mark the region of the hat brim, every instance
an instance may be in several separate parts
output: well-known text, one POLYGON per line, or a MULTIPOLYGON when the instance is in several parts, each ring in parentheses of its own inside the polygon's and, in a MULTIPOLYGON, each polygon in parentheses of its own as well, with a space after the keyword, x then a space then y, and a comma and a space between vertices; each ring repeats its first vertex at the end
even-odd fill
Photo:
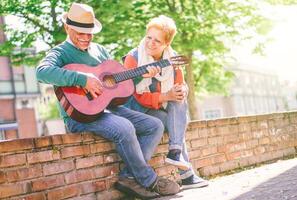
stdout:
POLYGON ((67 24, 66 21, 67 17, 67 13, 64 13, 62 16, 62 22, 71 28, 78 32, 83 33, 95 34, 100 32, 102 28, 102 26, 100 22, 96 19, 94 21, 94 27, 92 28, 87 28, 79 27, 67 24))

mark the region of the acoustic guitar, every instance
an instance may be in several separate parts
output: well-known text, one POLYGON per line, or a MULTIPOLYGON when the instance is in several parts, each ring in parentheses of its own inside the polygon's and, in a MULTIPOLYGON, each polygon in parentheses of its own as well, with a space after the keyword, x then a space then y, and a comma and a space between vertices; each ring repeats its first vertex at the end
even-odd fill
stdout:
POLYGON ((102 83, 103 87, 101 95, 94 99, 92 95, 83 88, 78 86, 64 87, 55 87, 54 90, 57 97, 61 105, 69 116, 76 121, 84 123, 89 123, 95 121, 106 108, 115 104, 123 99, 126 99, 134 93, 134 85, 132 79, 147 73, 147 67, 152 66, 158 66, 162 68, 169 66, 178 67, 187 64, 188 62, 187 58, 183 56, 176 56, 168 59, 165 59, 135 68, 127 70, 119 63, 113 60, 107 60, 97 66, 93 67, 82 64, 70 64, 63 66, 64 69, 94 74, 102 83))

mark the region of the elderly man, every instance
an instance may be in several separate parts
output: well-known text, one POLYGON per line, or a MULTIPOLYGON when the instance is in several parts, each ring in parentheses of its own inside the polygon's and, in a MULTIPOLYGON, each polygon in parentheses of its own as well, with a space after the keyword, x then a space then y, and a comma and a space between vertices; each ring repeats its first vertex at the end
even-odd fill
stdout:
MULTIPOLYGON (((160 120, 151 116, 131 110, 122 106, 118 106, 107 109, 100 115, 96 121, 89 123, 82 123, 70 118, 60 105, 60 112, 68 129, 72 132, 81 132, 90 131, 115 143, 117 151, 124 162, 126 167, 121 171, 119 180, 116 184, 116 188, 122 191, 136 196, 142 198, 153 198, 159 195, 171 195, 179 192, 179 185, 171 180, 159 177, 147 163, 151 157, 163 134, 164 128, 160 120)), ((67 36, 66 40, 49 51, 45 58, 41 62, 37 68, 36 74, 39 81, 57 86, 79 86, 90 92, 94 99, 101 95, 103 86, 99 79, 91 73, 81 73, 76 71, 72 71, 62 68, 66 65, 72 63, 83 64, 94 67, 106 60, 110 59, 110 55, 104 47, 98 44, 92 42, 93 34, 100 32, 102 27, 100 22, 94 16, 93 10, 90 6, 83 4, 73 3, 70 8, 69 12, 63 14, 62 18, 67 36)), ((143 77, 152 77, 159 72, 159 68, 151 67, 143 77)))

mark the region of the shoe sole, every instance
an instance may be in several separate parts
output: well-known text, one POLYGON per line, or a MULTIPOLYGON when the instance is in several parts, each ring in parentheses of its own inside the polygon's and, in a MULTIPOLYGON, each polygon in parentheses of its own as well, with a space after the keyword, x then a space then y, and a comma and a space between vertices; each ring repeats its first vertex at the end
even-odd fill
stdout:
POLYGON ((206 182, 205 184, 205 182, 201 182, 201 183, 187 185, 183 185, 181 186, 181 190, 185 190, 189 189, 200 188, 206 187, 210 184, 206 182))
POLYGON ((171 159, 166 158, 165 161, 167 163, 175 166, 182 170, 186 170, 190 169, 190 166, 180 162, 176 161, 175 161, 171 159))
POLYGON ((143 196, 131 189, 118 183, 117 181, 114 185, 115 188, 120 191, 129 196, 130 196, 142 199, 153 199, 159 197, 160 197, 160 195, 152 196, 151 197, 143 196))

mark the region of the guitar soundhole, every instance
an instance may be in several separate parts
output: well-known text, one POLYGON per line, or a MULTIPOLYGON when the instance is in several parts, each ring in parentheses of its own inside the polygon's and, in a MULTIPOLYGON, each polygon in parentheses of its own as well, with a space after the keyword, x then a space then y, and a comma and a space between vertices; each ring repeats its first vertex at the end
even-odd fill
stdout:
POLYGON ((110 88, 114 88, 116 86, 116 82, 113 76, 111 75, 107 75, 103 77, 103 83, 105 87, 110 88))

